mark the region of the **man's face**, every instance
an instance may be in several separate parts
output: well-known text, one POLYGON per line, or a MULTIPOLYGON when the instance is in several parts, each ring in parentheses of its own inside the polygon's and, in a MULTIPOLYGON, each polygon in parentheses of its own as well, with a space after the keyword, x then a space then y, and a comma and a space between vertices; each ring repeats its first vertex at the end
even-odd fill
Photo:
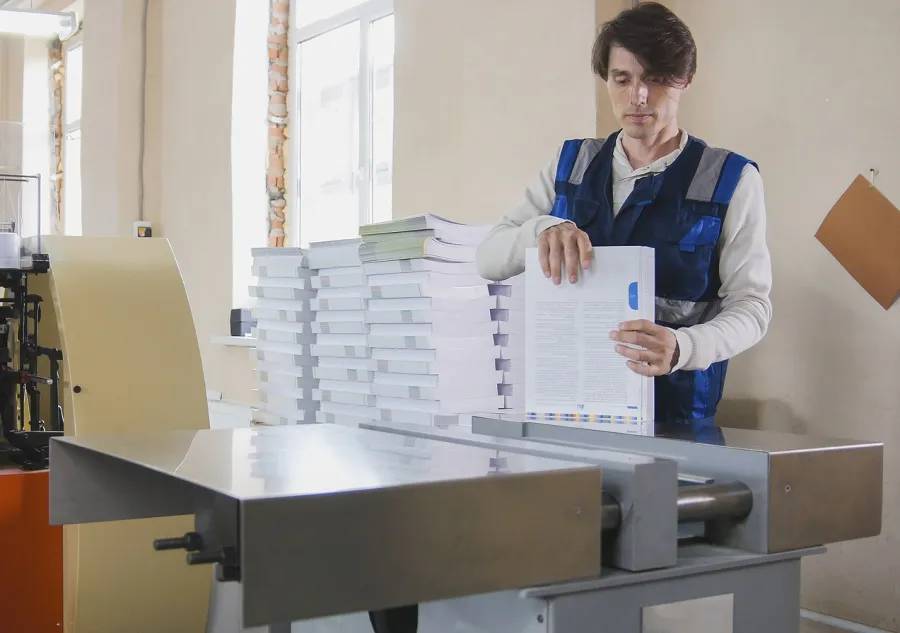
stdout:
POLYGON ((615 116, 627 136, 637 139, 651 139, 675 121, 682 92, 688 88, 687 84, 674 86, 663 78, 646 75, 644 68, 635 56, 627 50, 618 46, 612 46, 609 57, 607 87, 610 95, 615 116))

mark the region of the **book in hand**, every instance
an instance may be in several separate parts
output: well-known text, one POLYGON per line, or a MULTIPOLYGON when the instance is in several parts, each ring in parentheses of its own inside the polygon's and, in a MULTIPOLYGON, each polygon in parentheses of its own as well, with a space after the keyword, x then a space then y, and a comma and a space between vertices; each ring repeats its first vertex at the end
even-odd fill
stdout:
POLYGON ((654 378, 641 376, 626 366, 627 359, 619 354, 609 334, 624 321, 655 318, 655 256, 652 248, 634 246, 594 247, 590 270, 579 272, 579 280, 573 285, 564 280, 559 286, 544 276, 539 263, 537 249, 526 249, 525 296, 525 333, 526 419, 564 425, 585 426, 622 433, 653 435, 654 378))

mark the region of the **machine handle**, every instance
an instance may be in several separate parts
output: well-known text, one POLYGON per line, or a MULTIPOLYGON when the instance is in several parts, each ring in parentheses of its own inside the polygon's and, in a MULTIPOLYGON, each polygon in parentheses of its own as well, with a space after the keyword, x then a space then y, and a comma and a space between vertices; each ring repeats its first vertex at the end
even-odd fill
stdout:
POLYGON ((183 549, 189 552, 200 551, 203 547, 203 543, 201 535, 194 532, 190 532, 181 537, 156 539, 153 544, 154 550, 159 551, 183 549))

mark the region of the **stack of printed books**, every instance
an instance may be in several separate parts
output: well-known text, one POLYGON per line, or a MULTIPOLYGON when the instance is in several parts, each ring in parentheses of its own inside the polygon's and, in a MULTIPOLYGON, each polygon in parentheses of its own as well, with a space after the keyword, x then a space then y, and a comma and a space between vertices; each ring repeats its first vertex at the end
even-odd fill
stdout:
POLYGON ((311 276, 305 250, 297 248, 260 248, 252 250, 252 273, 256 280, 249 288, 250 296, 255 299, 251 312, 257 323, 252 333, 257 340, 254 352, 257 363, 255 368, 259 404, 254 416, 256 423, 275 425, 306 423, 314 421, 315 403, 312 398, 316 382, 313 373, 314 358, 311 353, 311 345, 313 341, 311 303, 315 293, 311 286, 311 276))
POLYGON ((360 239, 351 239, 325 242, 311 243, 309 249, 310 266, 315 271, 310 281, 317 295, 312 302, 315 317, 312 326, 315 337, 312 353, 316 360, 314 374, 319 383, 312 396, 320 405, 315 419, 320 422, 356 425, 366 418, 358 416, 359 410, 374 406, 375 398, 372 392, 372 376, 368 342, 368 325, 366 321, 366 305, 369 292, 359 254, 360 239))
POLYGON ((497 389, 503 380, 503 370, 497 367, 502 348, 495 339, 500 332, 500 322, 491 318, 499 299, 491 294, 489 282, 478 275, 475 263, 475 250, 491 227, 457 224, 432 215, 423 215, 400 220, 364 226, 360 231, 362 243, 359 250, 369 291, 365 320, 369 325, 368 342, 373 366, 372 385, 376 420, 441 425, 457 424, 470 414, 492 412, 504 407, 506 401, 497 389))
POLYGON ((496 368, 502 371, 502 379, 498 387, 500 395, 504 396, 503 413, 523 413, 525 408, 525 284, 524 273, 507 280, 490 286, 490 293, 497 298, 497 307, 491 311, 493 320, 498 323, 498 332, 494 338, 501 349, 500 357, 496 362, 496 368))

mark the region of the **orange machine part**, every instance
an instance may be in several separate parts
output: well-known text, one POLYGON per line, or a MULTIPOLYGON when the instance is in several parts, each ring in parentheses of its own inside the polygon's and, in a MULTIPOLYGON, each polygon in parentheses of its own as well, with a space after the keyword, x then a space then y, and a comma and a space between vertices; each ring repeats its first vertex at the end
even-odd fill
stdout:
POLYGON ((58 633, 62 631, 63 613, 63 527, 49 525, 49 471, 24 472, 16 468, 0 468, 0 633, 58 633))

